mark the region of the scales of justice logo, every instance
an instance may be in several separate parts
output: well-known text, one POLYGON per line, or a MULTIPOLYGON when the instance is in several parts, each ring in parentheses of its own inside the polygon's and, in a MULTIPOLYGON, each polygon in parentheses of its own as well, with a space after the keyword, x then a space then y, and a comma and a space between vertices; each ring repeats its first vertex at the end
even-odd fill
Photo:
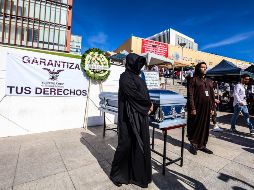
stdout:
POLYGON ((49 76, 49 80, 53 81, 57 81, 60 73, 65 70, 56 70, 55 72, 55 69, 52 70, 48 68, 41 68, 44 70, 48 71, 49 76))

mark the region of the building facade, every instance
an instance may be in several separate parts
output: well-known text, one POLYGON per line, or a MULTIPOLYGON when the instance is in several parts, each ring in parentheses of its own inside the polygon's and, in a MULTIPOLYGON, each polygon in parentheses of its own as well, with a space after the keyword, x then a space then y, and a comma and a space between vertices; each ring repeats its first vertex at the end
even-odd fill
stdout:
POLYGON ((150 52, 169 58, 174 59, 175 62, 181 62, 187 65, 191 66, 203 61, 207 63, 208 67, 211 68, 215 66, 219 63, 224 59, 231 62, 237 66, 243 69, 247 68, 251 63, 244 61, 227 57, 222 56, 209 53, 195 50, 187 48, 184 48, 182 53, 182 48, 179 46, 177 46, 160 42, 132 36, 116 49, 114 52, 119 53, 124 50, 130 53, 131 52, 139 54, 150 52), (145 41, 149 41, 151 42, 142 43, 145 41), (156 45, 154 42, 157 42, 156 45), (142 50, 146 49, 146 51, 142 50), (183 53, 183 58, 182 56, 183 53))
POLYGON ((198 45, 199 44, 195 43, 194 39, 187 36, 170 28, 171 29, 166 30, 152 36, 147 38, 148 39, 156 41, 170 44, 176 46, 181 46, 178 44, 182 43, 186 43, 185 48, 189 49, 198 50, 198 45))
POLYGON ((70 53, 78 55, 81 55, 82 39, 82 37, 77 35, 71 35, 70 49, 70 53))
POLYGON ((20 46, 43 49, 61 51, 69 52, 70 50, 71 29, 72 11, 72 0, 4 0, 0 0, 0 43, 3 44, 20 46))

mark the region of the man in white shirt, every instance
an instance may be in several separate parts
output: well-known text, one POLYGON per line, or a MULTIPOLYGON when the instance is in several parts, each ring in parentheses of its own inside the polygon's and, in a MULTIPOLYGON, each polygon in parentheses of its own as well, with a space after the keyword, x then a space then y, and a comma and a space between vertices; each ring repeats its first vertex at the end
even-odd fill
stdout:
POLYGON ((254 131, 252 123, 250 121, 249 113, 246 100, 246 90, 245 85, 247 85, 249 83, 250 77, 249 75, 245 74, 241 76, 241 83, 239 83, 235 86, 233 96, 234 96, 234 100, 233 104, 234 108, 234 113, 231 120, 231 131, 234 133, 238 132, 237 131, 235 128, 236 122, 239 116, 239 115, 241 111, 243 115, 250 130, 250 134, 254 134, 254 131))

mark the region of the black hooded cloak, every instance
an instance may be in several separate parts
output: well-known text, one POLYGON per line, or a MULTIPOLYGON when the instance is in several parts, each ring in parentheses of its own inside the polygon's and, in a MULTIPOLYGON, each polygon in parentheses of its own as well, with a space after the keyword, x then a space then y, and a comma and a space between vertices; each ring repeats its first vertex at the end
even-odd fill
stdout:
POLYGON ((132 183, 142 187, 147 187, 151 180, 152 173, 151 162, 149 127, 148 113, 151 106, 151 102, 146 84, 139 76, 141 69, 146 63, 146 59, 143 57, 133 53, 130 53, 126 58, 125 72, 121 74, 119 83, 118 102, 118 128, 119 130, 118 143, 112 164, 112 167, 110 177, 113 182, 121 184, 127 184, 132 183))

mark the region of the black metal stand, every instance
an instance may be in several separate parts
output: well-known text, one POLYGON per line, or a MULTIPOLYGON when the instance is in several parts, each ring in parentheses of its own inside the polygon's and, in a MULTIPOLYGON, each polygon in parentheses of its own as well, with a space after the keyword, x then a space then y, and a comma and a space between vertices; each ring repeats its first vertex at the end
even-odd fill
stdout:
POLYGON ((178 126, 175 126, 167 128, 159 129, 162 130, 163 136, 164 145, 163 146, 163 154, 162 154, 154 149, 154 135, 155 127, 153 127, 152 138, 152 144, 151 151, 162 157, 163 157, 162 170, 162 174, 165 175, 165 170, 166 166, 167 166, 176 162, 180 161, 180 165, 182 168, 183 164, 183 160, 184 144, 184 129, 186 125, 182 125, 178 126), (182 134, 181 151, 181 156, 178 158, 173 160, 168 157, 167 157, 166 153, 167 137, 167 131, 172 129, 176 129, 177 128, 182 128, 182 134), (170 162, 166 162, 167 159, 170 162))
POLYGON ((106 123, 106 119, 105 112, 103 112, 103 117, 104 123, 103 121, 104 125, 103 132, 103 137, 104 139, 106 130, 112 130, 118 133, 118 128, 117 127, 115 128, 107 128, 106 123))

